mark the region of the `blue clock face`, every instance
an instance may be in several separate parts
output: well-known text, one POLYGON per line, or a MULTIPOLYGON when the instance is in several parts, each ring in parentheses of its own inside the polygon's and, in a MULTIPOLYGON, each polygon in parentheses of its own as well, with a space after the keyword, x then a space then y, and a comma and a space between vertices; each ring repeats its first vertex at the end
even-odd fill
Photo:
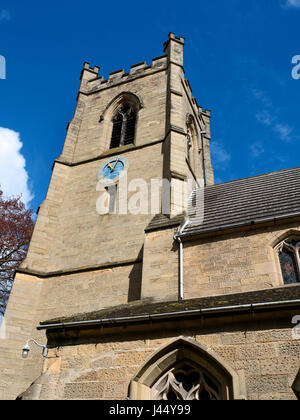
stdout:
POLYGON ((108 184, 112 184, 116 182, 120 177, 124 175, 128 168, 128 164, 127 159, 116 156, 103 163, 98 172, 98 180, 102 183, 108 184))

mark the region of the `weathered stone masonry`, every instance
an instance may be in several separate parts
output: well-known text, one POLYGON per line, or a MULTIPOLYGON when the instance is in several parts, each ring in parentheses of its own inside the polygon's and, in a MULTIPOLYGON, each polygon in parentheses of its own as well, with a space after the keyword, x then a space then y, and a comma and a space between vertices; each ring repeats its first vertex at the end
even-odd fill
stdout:
POLYGON ((23 399, 152 399, 157 381, 175 367, 185 364, 215 380, 219 399, 296 399, 292 386, 300 366, 300 340, 292 337, 292 317, 300 313, 300 289, 298 284, 284 285, 276 244, 288 237, 300 237, 300 168, 215 186, 210 156, 210 112, 199 106, 184 75, 183 60, 184 39, 170 33, 162 56, 153 59, 152 64, 140 63, 133 65, 128 73, 122 70, 111 73, 107 81, 99 74, 99 68, 84 64, 74 117, 69 125, 62 153, 55 162, 47 196, 40 208, 28 256, 18 271, 5 316, 6 340, 0 339, 0 399, 14 399, 21 395, 23 399), (142 177, 150 187, 151 179, 166 178, 179 188, 171 194, 171 214, 165 215, 160 207, 158 214, 111 214, 101 215, 97 213, 97 170, 111 156, 121 156, 129 160, 128 181, 142 177), (134 143, 110 150, 113 116, 120 104, 132 101, 138 110, 134 143), (175 198, 187 178, 205 181, 205 219, 200 223, 185 215, 175 198), (43 362, 40 350, 33 347, 27 360, 21 359, 21 349, 30 336, 49 346, 48 358, 43 362), (177 231, 182 233, 184 301, 178 300, 179 270, 179 248, 173 236, 177 231))

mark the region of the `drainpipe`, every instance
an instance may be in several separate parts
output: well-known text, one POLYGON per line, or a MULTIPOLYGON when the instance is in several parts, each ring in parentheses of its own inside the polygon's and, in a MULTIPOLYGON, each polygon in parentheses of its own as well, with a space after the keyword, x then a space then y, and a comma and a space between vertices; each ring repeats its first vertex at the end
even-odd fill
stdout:
POLYGON ((189 219, 186 220, 186 221, 179 231, 174 234, 174 240, 178 242, 179 244, 179 291, 178 295, 179 301, 184 300, 184 291, 183 272, 183 243, 181 237, 183 231, 185 227, 189 221, 189 219))
POLYGON ((177 240, 179 244, 179 300, 183 300, 184 299, 183 282, 183 244, 180 236, 177 236, 177 240))
POLYGON ((207 186, 207 178, 206 161, 205 149, 204 138, 205 134, 206 136, 207 131, 202 131, 200 132, 201 136, 201 145, 202 149, 203 167, 204 181, 204 185, 207 186))

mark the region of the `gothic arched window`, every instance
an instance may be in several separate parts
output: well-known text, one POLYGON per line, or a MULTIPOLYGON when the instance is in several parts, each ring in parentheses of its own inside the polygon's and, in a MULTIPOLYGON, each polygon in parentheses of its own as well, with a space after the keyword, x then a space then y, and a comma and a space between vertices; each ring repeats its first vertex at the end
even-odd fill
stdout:
POLYGON ((193 122, 193 118, 189 117, 187 119, 187 136, 186 153, 186 157, 188 162, 193 169, 194 164, 193 159, 193 153, 195 146, 195 130, 193 122))
POLYGON ((111 138, 110 149, 119 147, 125 145, 132 144, 134 143, 135 135, 136 118, 137 114, 133 106, 127 103, 125 103, 118 108, 114 115, 112 120, 113 124, 112 136, 111 138))
POLYGON ((221 386, 209 373, 197 366, 193 366, 190 362, 185 362, 176 366, 170 370, 157 381, 153 388, 152 395, 154 400, 168 400, 172 401, 181 400, 198 400, 202 401, 215 400, 221 400, 221 386))
POLYGON ((288 285, 289 284, 295 284, 300 282, 300 238, 296 239, 292 238, 285 240, 279 244, 276 248, 278 252, 279 259, 283 278, 284 284, 288 285))
POLYGON ((199 177, 200 175, 200 170, 199 149, 197 132, 194 119, 191 115, 188 115, 186 123, 187 125, 186 148, 186 160, 188 164, 194 175, 194 176, 199 177))
POLYGON ((191 165, 191 156, 192 142, 192 138, 190 130, 188 128, 187 135, 186 152, 186 157, 189 164, 191 165))
POLYGON ((231 369, 231 367, 219 356, 193 339, 182 337, 173 341, 154 353, 150 359, 148 358, 132 380, 129 389, 129 398, 133 400, 168 400, 172 401, 189 400, 217 400, 246 399, 243 395, 244 385, 244 379, 231 369))

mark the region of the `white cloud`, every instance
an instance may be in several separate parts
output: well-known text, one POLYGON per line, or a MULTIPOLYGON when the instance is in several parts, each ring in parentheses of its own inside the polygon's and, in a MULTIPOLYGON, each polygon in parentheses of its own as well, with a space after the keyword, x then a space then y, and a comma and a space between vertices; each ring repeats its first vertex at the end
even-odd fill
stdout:
MULTIPOLYGON (((269 97, 262 91, 254 89, 252 91, 253 96, 260 102, 264 109, 263 109, 256 114, 256 119, 262 124, 269 127, 278 135, 281 140, 289 142, 299 138, 294 135, 294 128, 282 121, 278 115, 278 110, 276 110, 271 101, 269 97)), ((300 4, 300 0, 299 0, 299 4, 300 4)))
POLYGON ((290 141, 292 140, 292 136, 293 128, 290 126, 286 124, 279 124, 279 123, 275 125, 273 129, 277 134, 279 134, 280 139, 286 141, 290 141))
POLYGON ((5 196, 15 196, 22 195, 22 201, 27 205, 33 199, 33 195, 28 184, 29 180, 28 174, 26 170, 26 162, 24 157, 21 152, 23 144, 21 142, 19 133, 9 129, 0 127, 0 184, 5 196))
POLYGON ((0 22, 7 21, 9 21, 11 18, 10 12, 8 10, 4 9, 3 9, 1 10, 0 11, 0 22))
POLYGON ((269 108, 273 105, 271 100, 268 95, 264 92, 257 89, 252 89, 252 93, 256 99, 262 102, 265 106, 269 108))
POLYGON ((256 115, 257 120, 261 123, 265 125, 272 125, 272 123, 274 120, 274 119, 270 113, 269 111, 265 110, 258 112, 256 115))
POLYGON ((293 8, 300 8, 300 0, 286 0, 285 4, 284 2, 284 7, 293 8))
POLYGON ((221 143, 216 141, 212 141, 211 146, 211 152, 212 156, 213 164, 214 167, 223 170, 221 169, 226 169, 227 166, 231 159, 231 154, 226 151, 224 147, 221 143))
POLYGON ((257 142, 250 145, 250 152, 252 157, 256 158, 263 154, 264 152, 264 148, 261 142, 257 142))

